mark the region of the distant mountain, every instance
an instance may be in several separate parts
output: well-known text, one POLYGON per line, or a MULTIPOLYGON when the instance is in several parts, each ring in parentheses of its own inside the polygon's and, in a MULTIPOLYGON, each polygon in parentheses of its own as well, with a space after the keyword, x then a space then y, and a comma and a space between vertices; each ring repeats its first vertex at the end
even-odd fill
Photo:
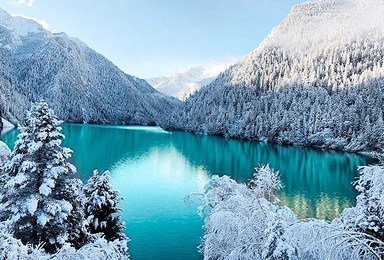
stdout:
POLYGON ((382 149, 384 142, 383 125, 384 91, 384 0, 320 0, 295 6, 289 14, 253 52, 224 72, 209 85, 198 91, 173 113, 172 117, 167 124, 167 128, 182 130, 287 144, 296 144, 354 151, 382 149))
POLYGON ((104 57, 91 49, 85 44, 79 40, 68 36, 64 33, 52 33, 34 21, 20 17, 13 17, 0 8, 0 109, 3 117, 14 123, 22 120, 31 103, 44 98, 55 111, 61 119, 70 122, 80 122, 118 124, 157 124, 164 121, 167 116, 179 104, 178 100, 164 95, 155 90, 143 80, 126 74, 104 57))
POLYGON ((152 78, 146 80, 149 84, 159 91, 163 93, 177 98, 181 100, 184 100, 202 87, 210 83, 218 76, 220 72, 224 71, 227 65, 219 65, 212 68, 208 69, 201 67, 194 67, 184 71, 167 76, 152 78))

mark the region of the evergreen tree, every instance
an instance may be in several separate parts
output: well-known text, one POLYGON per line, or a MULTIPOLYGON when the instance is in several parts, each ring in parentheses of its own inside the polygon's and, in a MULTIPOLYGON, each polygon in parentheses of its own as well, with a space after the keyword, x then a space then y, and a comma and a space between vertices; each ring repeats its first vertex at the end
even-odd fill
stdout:
POLYGON ((83 212, 83 199, 79 192, 82 184, 80 180, 72 177, 76 172, 76 168, 66 160, 71 156, 71 149, 61 147, 61 140, 64 136, 61 132, 60 122, 44 100, 33 106, 32 111, 27 117, 26 124, 22 129, 9 160, 4 167, 4 172, 7 176, 5 187, 5 194, 3 199, 1 216, 2 220, 9 220, 12 234, 25 244, 30 243, 34 245, 42 244, 46 252, 54 252, 68 241, 78 248, 84 244, 86 237, 83 212))
POLYGON ((84 188, 84 193, 86 198, 85 207, 85 214, 88 224, 88 229, 91 234, 100 233, 104 233, 105 238, 109 241, 117 239, 121 240, 126 239, 125 235, 122 233, 125 228, 121 221, 120 214, 121 209, 118 206, 121 199, 118 191, 114 190, 110 182, 110 173, 107 171, 100 175, 96 169, 93 175, 88 181, 84 188))

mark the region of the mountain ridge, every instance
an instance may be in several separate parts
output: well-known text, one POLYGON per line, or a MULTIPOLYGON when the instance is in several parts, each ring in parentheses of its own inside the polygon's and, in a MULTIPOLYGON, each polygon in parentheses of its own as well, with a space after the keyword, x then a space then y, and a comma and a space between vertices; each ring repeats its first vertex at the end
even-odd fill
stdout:
POLYGON ((175 111, 166 125, 167 128, 253 140, 354 151, 381 149, 379 140, 384 139, 379 130, 384 128, 383 120, 384 80, 384 19, 381 14, 384 9, 384 0, 320 0, 295 6, 289 14, 254 51, 222 73, 212 83, 196 92, 179 109, 175 111), (359 23, 358 30, 353 28, 359 23))
POLYGON ((151 78, 145 80, 153 87, 166 95, 173 96, 183 101, 191 95, 202 87, 210 83, 218 76, 220 72, 224 71, 226 65, 220 64, 222 65, 217 65, 209 69, 207 69, 201 66, 193 67, 189 69, 166 76, 151 78))
POLYGON ((144 81, 125 73, 102 55, 96 52, 79 40, 68 36, 64 33, 51 33, 33 20, 11 16, 3 10, 0 16, 0 52, 2 73, 0 73, 1 92, 0 99, 0 108, 3 112, 3 117, 15 123, 23 120, 24 111, 28 110, 30 104, 44 98, 57 113, 61 119, 68 122, 121 124, 157 124, 166 119, 168 113, 179 104, 177 100, 166 96, 155 90, 144 81))

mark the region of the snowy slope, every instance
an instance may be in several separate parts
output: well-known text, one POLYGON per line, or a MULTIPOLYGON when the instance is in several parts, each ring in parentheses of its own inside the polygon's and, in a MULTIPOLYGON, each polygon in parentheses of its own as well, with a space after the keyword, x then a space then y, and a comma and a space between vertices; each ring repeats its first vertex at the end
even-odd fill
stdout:
POLYGON ((315 81, 324 80, 328 87, 335 88, 351 84, 355 85, 364 81, 366 77, 372 76, 376 78, 383 75, 382 56, 384 33, 384 1, 380 0, 322 0, 306 3, 293 7, 291 12, 252 53, 247 56, 230 71, 230 75, 226 78, 230 85, 243 84, 257 86, 265 90, 277 89, 298 82, 313 84, 315 81), (374 59, 369 62, 368 57, 374 59))
POLYGON ((221 74, 211 84, 197 92, 183 104, 181 108, 174 113, 167 124, 168 128, 250 139, 289 144, 297 144, 355 151, 377 149, 384 144, 383 130, 384 80, 384 0, 320 0, 294 6, 289 14, 253 52, 221 74))
POLYGON ((200 66, 191 68, 187 70, 167 76, 152 78, 146 80, 149 84, 159 91, 167 95, 173 96, 181 100, 185 100, 187 98, 202 87, 210 83, 218 76, 220 72, 224 71, 227 66, 225 65, 220 65, 207 69, 200 66))
POLYGON ((14 126, 16 125, 14 125, 5 119, 0 117, 0 133, 1 135, 6 133, 16 127, 14 126))
POLYGON ((39 24, 32 20, 8 15, 4 10, 0 10, 0 110, 4 111, 3 117, 14 123, 23 119, 25 111, 29 108, 31 102, 44 98, 56 112, 61 119, 70 122, 143 124, 156 124, 164 120, 167 116, 178 104, 177 100, 163 95, 148 85, 145 81, 126 74, 120 70, 106 58, 92 50, 79 40, 68 36, 64 33, 52 33, 46 30, 39 24))

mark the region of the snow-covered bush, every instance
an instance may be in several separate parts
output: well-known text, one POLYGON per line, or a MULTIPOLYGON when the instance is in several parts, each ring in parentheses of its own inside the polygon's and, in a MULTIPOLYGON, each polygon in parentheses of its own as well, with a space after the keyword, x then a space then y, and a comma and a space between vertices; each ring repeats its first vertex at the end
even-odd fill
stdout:
POLYGON ((120 214, 121 210, 118 206, 121 199, 118 191, 114 190, 110 182, 110 173, 107 171, 100 175, 96 169, 84 187, 85 203, 85 217, 88 223, 88 229, 91 234, 99 233, 101 232, 108 241, 112 241, 116 239, 125 240, 126 238, 123 232, 124 226, 121 221, 120 214))
POLYGON ((204 243, 202 247, 205 259, 261 259, 265 257, 280 259, 292 257, 296 255, 296 251, 285 237, 285 230, 288 225, 296 221, 296 217, 292 211, 286 207, 279 207, 270 202, 275 200, 273 191, 279 188, 280 184, 276 174, 267 167, 262 167, 257 169, 254 179, 250 184, 251 188, 244 184, 238 184, 227 176, 213 176, 211 180, 206 187, 205 197, 206 201, 202 213, 207 215, 204 226, 206 233, 203 239, 204 243), (267 198, 261 197, 267 194, 267 198))
POLYGON ((128 255, 120 253, 128 250, 126 241, 118 240, 112 241, 108 241, 100 235, 94 235, 90 237, 90 241, 81 248, 77 249, 67 243, 58 251, 54 254, 48 254, 42 249, 42 245, 34 246, 30 244, 24 245, 20 240, 15 238, 9 233, 4 225, 0 225, 1 232, 0 235, 0 259, 7 260, 96 260, 101 259, 127 260, 129 259, 128 255))
POLYGON ((64 245, 54 256, 50 256, 52 260, 71 260, 75 259, 88 260, 104 259, 123 260, 128 260, 129 256, 124 253, 128 251, 127 240, 119 240, 109 241, 103 237, 102 238, 101 234, 91 236, 91 241, 86 244, 82 247, 77 250, 69 244, 64 245))
POLYGON ((338 219, 331 223, 322 220, 312 219, 302 219, 290 225, 286 232, 286 237, 297 251, 297 259, 315 260, 330 259, 375 259, 380 260, 384 255, 384 244, 376 238, 362 232, 356 232, 340 225, 338 219))
POLYGON ((18 239, 14 238, 12 234, 8 232, 8 226, 4 223, 0 223, 0 259, 9 260, 13 259, 17 260, 26 259, 30 260, 43 259, 42 256, 45 252, 37 246, 36 247, 29 244, 25 245, 18 239))
POLYGON ((357 197, 356 207, 345 210, 342 215, 342 219, 346 227, 369 234, 379 239, 384 242, 384 166, 382 165, 360 167, 360 172, 361 174, 356 183, 356 188, 360 193, 357 197))
POLYGON ((317 259, 382 259, 384 255, 384 243, 380 239, 383 221, 382 201, 384 197, 383 186, 383 169, 375 166, 361 168, 362 175, 357 183, 357 189, 362 192, 359 196, 356 208, 346 210, 342 218, 330 222, 313 219, 298 219, 294 213, 287 207, 279 206, 275 193, 281 186, 277 173, 273 172, 268 166, 261 166, 256 172, 253 179, 247 184, 238 183, 226 176, 213 176, 207 186, 204 194, 205 202, 201 209, 202 215, 206 216, 204 225, 205 233, 201 247, 205 259, 317 259), (370 220, 375 220, 376 225, 367 227, 361 224, 368 223, 363 217, 358 218, 348 213, 357 211, 370 220), (380 228, 376 228, 380 222, 380 228), (371 217, 368 213, 376 216, 371 217), (347 215, 350 218, 344 219, 347 215))

